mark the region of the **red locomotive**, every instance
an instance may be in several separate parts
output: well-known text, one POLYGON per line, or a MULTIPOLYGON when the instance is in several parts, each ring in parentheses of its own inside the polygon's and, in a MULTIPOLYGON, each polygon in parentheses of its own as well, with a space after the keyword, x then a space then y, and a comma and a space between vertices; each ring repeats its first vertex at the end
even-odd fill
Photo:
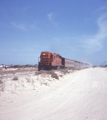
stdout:
POLYGON ((38 65, 38 70, 47 70, 56 69, 68 67, 77 68, 90 66, 88 64, 79 62, 77 61, 64 58, 59 54, 49 52, 43 51, 45 52, 41 52, 40 59, 40 61, 38 65))

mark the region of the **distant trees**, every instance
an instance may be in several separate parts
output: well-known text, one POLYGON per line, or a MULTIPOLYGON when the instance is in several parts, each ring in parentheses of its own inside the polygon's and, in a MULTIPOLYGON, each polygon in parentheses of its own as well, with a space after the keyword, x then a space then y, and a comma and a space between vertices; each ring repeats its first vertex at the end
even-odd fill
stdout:
POLYGON ((107 65, 103 66, 106 67, 107 67, 107 65))
POLYGON ((24 68, 33 67, 37 67, 39 65, 35 64, 35 65, 28 64, 24 65, 14 65, 10 67, 15 68, 24 68))
POLYGON ((29 64, 23 65, 7 65, 1 64, 0 67, 0 69, 5 68, 5 69, 10 68, 23 68, 34 67, 38 67, 38 65, 37 64, 33 65, 29 64))

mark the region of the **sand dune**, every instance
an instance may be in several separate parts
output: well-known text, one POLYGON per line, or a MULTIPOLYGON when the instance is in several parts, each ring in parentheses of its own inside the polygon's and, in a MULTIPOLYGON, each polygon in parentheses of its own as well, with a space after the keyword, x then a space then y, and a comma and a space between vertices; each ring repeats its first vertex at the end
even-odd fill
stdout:
POLYGON ((106 68, 102 68, 98 67, 100 68, 89 68, 81 70, 71 71, 70 70, 65 74, 59 71, 57 71, 53 72, 57 75, 59 79, 56 78, 51 76, 51 74, 35 74, 35 72, 32 72, 32 74, 24 75, 16 74, 16 78, 14 77, 4 78, 2 79, 3 83, 0 84, 0 120, 87 120, 107 120, 107 114, 106 116, 107 110, 107 70, 106 68))

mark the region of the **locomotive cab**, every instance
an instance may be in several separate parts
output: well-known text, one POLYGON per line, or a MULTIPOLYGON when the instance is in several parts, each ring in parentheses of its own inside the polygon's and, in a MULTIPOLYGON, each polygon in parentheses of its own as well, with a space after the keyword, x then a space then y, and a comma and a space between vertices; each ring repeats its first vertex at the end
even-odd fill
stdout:
POLYGON ((38 70, 46 70, 57 69, 58 66, 59 68, 62 64, 62 58, 59 54, 43 51, 45 52, 41 52, 39 65, 38 66, 38 70))
POLYGON ((40 70, 51 69, 51 64, 53 60, 53 54, 49 52, 41 52, 39 65, 38 66, 38 70, 40 70))

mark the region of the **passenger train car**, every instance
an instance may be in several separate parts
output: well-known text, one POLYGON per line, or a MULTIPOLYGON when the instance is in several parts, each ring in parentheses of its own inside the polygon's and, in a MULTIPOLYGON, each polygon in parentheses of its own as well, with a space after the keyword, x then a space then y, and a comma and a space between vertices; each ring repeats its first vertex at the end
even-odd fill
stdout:
POLYGON ((73 60, 68 59, 63 57, 59 54, 49 52, 45 51, 43 51, 42 53, 41 51, 40 60, 38 64, 38 70, 49 70, 53 69, 66 68, 78 68, 89 67, 89 64, 80 62, 73 60))

